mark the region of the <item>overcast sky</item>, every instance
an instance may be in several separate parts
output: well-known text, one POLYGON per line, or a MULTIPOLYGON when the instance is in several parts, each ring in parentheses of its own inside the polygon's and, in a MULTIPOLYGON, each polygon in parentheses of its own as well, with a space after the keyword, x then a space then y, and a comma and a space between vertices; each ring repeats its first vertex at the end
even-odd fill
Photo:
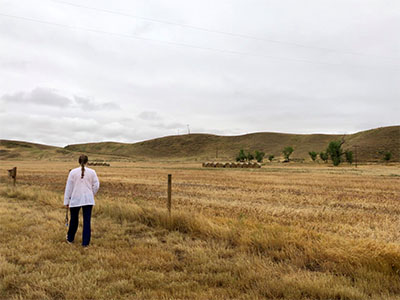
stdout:
POLYGON ((382 126, 398 125, 400 112, 400 1, 396 0, 258 0, 148 0, 144 1, 112 0, 0 0, 0 139, 14 139, 62 146, 75 143, 106 141, 132 142, 164 136, 187 133, 187 123, 191 132, 231 135, 262 131, 296 133, 350 133, 382 126))

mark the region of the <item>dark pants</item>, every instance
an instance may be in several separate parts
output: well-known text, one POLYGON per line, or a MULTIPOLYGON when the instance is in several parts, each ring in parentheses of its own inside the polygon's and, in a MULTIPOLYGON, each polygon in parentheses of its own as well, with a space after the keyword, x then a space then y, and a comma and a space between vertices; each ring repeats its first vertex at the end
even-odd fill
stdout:
MULTIPOLYGON (((82 246, 88 246, 90 242, 91 232, 91 219, 92 205, 88 205, 86 206, 82 206, 83 212, 83 225, 82 242, 82 246)), ((67 238, 69 242, 73 242, 77 231, 79 220, 79 212, 81 207, 71 207, 70 210, 70 222, 69 227, 68 234, 67 238)))

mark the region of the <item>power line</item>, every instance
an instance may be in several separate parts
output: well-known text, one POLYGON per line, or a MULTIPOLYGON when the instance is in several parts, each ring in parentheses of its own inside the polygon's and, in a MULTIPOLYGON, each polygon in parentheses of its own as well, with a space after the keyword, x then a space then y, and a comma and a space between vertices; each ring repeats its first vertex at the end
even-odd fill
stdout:
POLYGON ((170 25, 177 26, 210 33, 214 33, 234 37, 238 37, 244 39, 249 39, 263 42, 280 44, 309 49, 339 53, 350 55, 359 56, 367 56, 387 59, 394 60, 399 60, 399 57, 389 57, 350 51, 346 50, 341 50, 329 48, 306 45, 300 43, 294 42, 290 42, 278 40, 262 38, 244 34, 230 32, 212 29, 175 22, 163 20, 147 17, 139 16, 123 12, 112 10, 100 8, 93 7, 69 2, 60 0, 49 0, 56 3, 57 3, 85 9, 90 10, 111 14, 127 17, 138 19, 146 21, 170 25))
POLYGON ((379 66, 347 65, 339 63, 333 63, 292 58, 263 55, 232 50, 214 48, 210 47, 206 47, 200 46, 177 42, 167 41, 149 38, 141 37, 136 35, 126 34, 111 32, 95 29, 68 25, 26 17, 0 13, 0 16, 25 21, 38 23, 57 27, 75 31, 76 30, 80 30, 92 33, 101 34, 122 38, 133 39, 155 42, 169 45, 216 52, 237 55, 255 57, 270 59, 275 59, 285 61, 313 64, 321 65, 340 66, 350 66, 360 68, 382 68, 395 71, 400 71, 400 68, 390 68, 379 66))

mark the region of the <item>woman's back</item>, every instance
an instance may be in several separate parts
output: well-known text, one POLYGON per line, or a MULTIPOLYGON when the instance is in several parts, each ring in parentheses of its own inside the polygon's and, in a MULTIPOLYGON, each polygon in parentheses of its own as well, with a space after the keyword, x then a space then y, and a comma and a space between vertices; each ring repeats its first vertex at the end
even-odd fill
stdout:
POLYGON ((94 196, 97 192, 99 188, 99 181, 96 172, 90 168, 84 167, 83 178, 82 175, 82 171, 81 166, 70 171, 68 178, 65 192, 64 201, 68 203, 70 207, 74 207, 88 205, 94 205, 94 196))

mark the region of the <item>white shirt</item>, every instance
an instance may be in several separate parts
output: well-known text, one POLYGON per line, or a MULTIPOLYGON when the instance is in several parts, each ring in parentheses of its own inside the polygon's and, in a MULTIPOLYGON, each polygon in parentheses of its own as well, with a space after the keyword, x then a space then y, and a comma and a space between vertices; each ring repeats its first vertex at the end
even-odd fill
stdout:
POLYGON ((84 177, 81 179, 81 166, 70 171, 67 182, 65 190, 64 199, 64 205, 69 205, 69 207, 78 207, 88 205, 95 205, 94 196, 97 192, 100 185, 96 172, 92 169, 85 167, 84 177))

